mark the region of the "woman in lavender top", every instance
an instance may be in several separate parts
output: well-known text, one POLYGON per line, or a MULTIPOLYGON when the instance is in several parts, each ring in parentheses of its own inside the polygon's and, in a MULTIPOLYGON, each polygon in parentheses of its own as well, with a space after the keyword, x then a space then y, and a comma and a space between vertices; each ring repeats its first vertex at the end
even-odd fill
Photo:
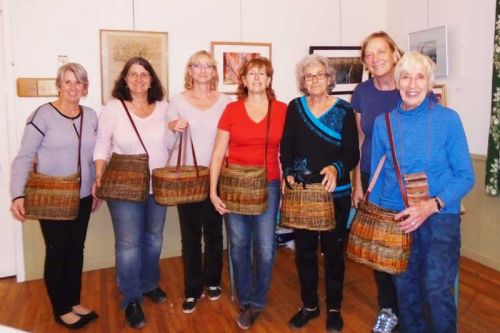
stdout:
POLYGON ((59 96, 57 100, 43 105, 31 114, 25 128, 19 152, 13 162, 10 188, 12 199, 11 210, 15 218, 22 222, 25 220, 24 197, 24 188, 35 160, 38 172, 52 176, 65 176, 73 174, 78 170, 78 160, 79 142, 81 138, 81 179, 79 212, 76 219, 68 221, 39 220, 46 247, 44 273, 44 278, 55 320, 59 324, 71 329, 81 328, 99 317, 96 313, 80 304, 81 279, 84 245, 91 211, 97 209, 100 204, 100 200, 92 200, 91 189, 94 179, 92 155, 97 127, 97 117, 95 111, 79 104, 81 98, 88 94, 88 78, 86 70, 80 64, 68 63, 58 69, 56 84, 59 96))

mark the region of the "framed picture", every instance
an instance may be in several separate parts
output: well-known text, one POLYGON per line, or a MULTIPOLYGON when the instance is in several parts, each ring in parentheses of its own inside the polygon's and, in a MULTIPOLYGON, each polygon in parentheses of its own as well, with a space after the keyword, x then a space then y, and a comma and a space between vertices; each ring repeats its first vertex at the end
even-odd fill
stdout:
POLYGON ((447 106, 446 91, 446 86, 443 84, 434 84, 432 90, 435 96, 437 97, 438 103, 442 105, 443 106, 447 106))
POLYGON ((435 28, 409 33, 408 40, 409 45, 408 49, 411 51, 418 51, 430 57, 436 63, 435 76, 448 76, 447 45, 447 31, 446 26, 441 26, 435 28))
POLYGON ((365 81, 369 78, 369 72, 364 67, 360 57, 360 47, 356 46, 309 46, 309 54, 318 54, 328 58, 330 62, 336 70, 336 87, 329 93, 338 95, 351 94, 358 83, 365 81))
POLYGON ((151 63, 163 86, 165 88, 166 96, 168 96, 168 48, 167 50, 168 34, 164 32, 136 31, 114 30, 100 30, 101 71, 102 103, 105 104, 111 97, 111 93, 115 81, 126 63, 130 58, 138 56, 143 57, 151 63))
POLYGON ((211 41, 211 52, 215 59, 218 66, 219 85, 218 90, 228 94, 235 94, 238 83, 238 72, 243 63, 248 60, 259 56, 268 58, 270 61, 272 54, 272 43, 231 42, 211 41))

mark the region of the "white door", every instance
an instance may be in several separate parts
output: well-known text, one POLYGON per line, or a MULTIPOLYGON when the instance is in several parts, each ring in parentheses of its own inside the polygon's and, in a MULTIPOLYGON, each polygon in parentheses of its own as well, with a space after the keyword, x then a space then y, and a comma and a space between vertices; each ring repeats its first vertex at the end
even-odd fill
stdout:
POLYGON ((0 277, 16 275, 16 268, 14 226, 15 221, 10 214, 10 204, 9 181, 11 157, 9 153, 9 135, 7 110, 6 91, 5 56, 4 52, 5 48, 4 35, 4 14, 2 0, 0 0, 0 277))

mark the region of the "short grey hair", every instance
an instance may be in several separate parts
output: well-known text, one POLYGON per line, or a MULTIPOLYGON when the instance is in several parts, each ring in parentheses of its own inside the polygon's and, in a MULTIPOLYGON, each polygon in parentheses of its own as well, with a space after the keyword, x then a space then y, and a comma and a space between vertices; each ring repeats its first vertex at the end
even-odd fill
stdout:
POLYGON ((436 66, 434 62, 431 58, 426 55, 416 51, 412 51, 403 55, 400 61, 396 65, 394 74, 396 82, 397 88, 400 89, 399 82, 402 72, 407 72, 416 65, 418 64, 422 65, 426 72, 429 80, 429 84, 428 91, 432 89, 434 81, 434 71, 436 66))
POLYGON ((60 66, 57 72, 56 85, 57 88, 61 88, 61 86, 65 72, 69 71, 73 72, 77 80, 83 83, 85 91, 84 93, 86 96, 88 89, 89 82, 88 80, 88 76, 87 72, 83 66, 77 63, 67 63, 61 66, 60 66))
POLYGON ((326 57, 321 56, 317 54, 312 54, 305 57, 297 64, 296 69, 296 75, 297 85, 299 90, 306 95, 310 94, 305 87, 304 72, 305 68, 310 66, 319 64, 324 67, 330 81, 328 85, 328 91, 330 91, 335 87, 336 81, 336 70, 326 57))

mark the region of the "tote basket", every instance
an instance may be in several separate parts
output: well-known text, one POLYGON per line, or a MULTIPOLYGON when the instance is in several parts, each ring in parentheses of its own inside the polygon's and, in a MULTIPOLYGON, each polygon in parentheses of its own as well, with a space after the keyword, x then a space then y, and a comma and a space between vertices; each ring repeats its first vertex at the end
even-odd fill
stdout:
POLYGON ((401 231, 394 217, 398 212, 382 208, 369 202, 360 202, 352 225, 347 248, 347 253, 348 257, 356 261, 367 265, 377 270, 393 274, 403 273, 407 268, 411 245, 411 235, 401 231))
POLYGON ((181 133, 178 154, 177 165, 154 169, 152 173, 152 180, 153 192, 155 200, 158 204, 168 206, 189 203, 204 201, 208 196, 209 190, 209 168, 205 166, 199 166, 197 162, 194 147, 191 136, 191 150, 195 166, 180 166, 182 147, 183 133, 181 133))
POLYGON ((325 190, 325 187, 319 183, 305 185, 299 184, 291 184, 285 188, 280 211, 281 218, 280 223, 281 227, 313 230, 318 231, 335 229, 334 203, 332 198, 332 194, 325 190))
POLYGON ((229 164, 222 169, 219 184, 220 194, 221 200, 225 203, 226 207, 231 213, 235 213, 249 215, 261 215, 267 208, 267 199, 268 195, 266 169, 262 167, 246 166, 234 164, 229 164))
POLYGON ((149 191, 150 174, 148 164, 148 155, 144 154, 130 155, 113 153, 109 162, 105 169, 101 182, 101 186, 97 190, 97 195, 100 199, 107 200, 121 200, 137 202, 146 202, 149 191))
POLYGON ((34 219, 57 220, 73 220, 77 218, 79 209, 80 197, 80 177, 79 172, 69 176, 51 176, 33 172, 30 172, 25 188, 25 194, 24 205, 26 218, 34 219))

